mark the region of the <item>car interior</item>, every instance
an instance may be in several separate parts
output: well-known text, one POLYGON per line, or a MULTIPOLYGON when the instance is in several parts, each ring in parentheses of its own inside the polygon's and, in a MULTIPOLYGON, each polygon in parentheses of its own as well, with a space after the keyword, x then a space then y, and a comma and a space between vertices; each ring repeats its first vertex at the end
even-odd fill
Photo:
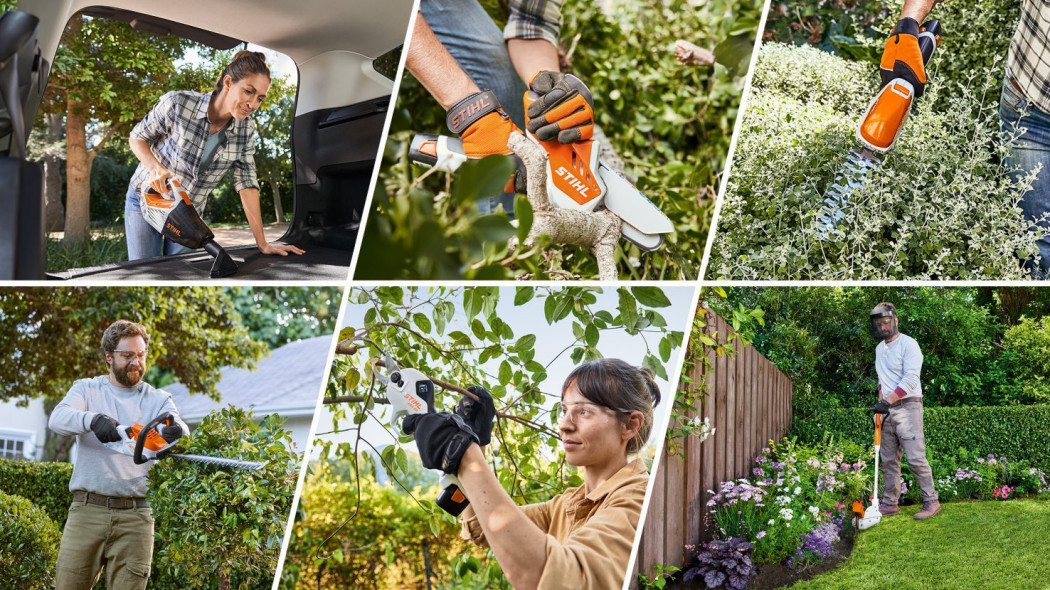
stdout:
POLYGON ((96 6, 92 0, 20 0, 16 10, 0 18, 0 64, 17 63, 15 68, 0 68, 0 91, 8 108, 0 110, 0 186, 16 186, 16 191, 0 190, 0 206, 18 215, 0 217, 0 279, 177 280, 206 280, 213 260, 204 251, 101 266, 45 273, 42 179, 39 165, 25 160, 25 130, 31 129, 47 79, 48 64, 53 60, 64 28, 73 14, 121 20, 140 30, 161 34, 173 34, 219 49, 229 49, 250 42, 287 55, 298 67, 299 81, 291 139, 294 174, 294 206, 287 232, 278 241, 299 246, 307 252, 302 256, 264 256, 254 246, 227 248, 240 267, 230 280, 346 280, 387 114, 394 81, 376 71, 372 61, 404 44, 412 0, 228 0, 213 2, 206 0, 108 0, 105 6, 96 6))

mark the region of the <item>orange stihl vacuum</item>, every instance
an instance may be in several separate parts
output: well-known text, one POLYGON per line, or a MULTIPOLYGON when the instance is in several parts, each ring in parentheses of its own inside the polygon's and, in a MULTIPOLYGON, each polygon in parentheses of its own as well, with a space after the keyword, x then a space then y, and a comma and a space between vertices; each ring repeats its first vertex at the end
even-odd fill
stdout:
MULTIPOLYGON (((886 83, 869 105, 856 130, 856 138, 863 148, 853 150, 836 176, 817 218, 818 228, 817 235, 821 240, 832 241, 844 237, 844 233, 838 225, 845 218, 851 193, 862 184, 867 174, 881 165, 883 155, 892 149, 902 130, 916 98, 914 86, 906 79, 898 77, 886 83)), ((931 20, 921 26, 918 36, 918 43, 924 65, 928 63, 940 42, 941 26, 937 20, 931 20)))
POLYGON ((132 456, 136 464, 143 464, 149 461, 171 458, 212 465, 242 469, 261 469, 265 463, 199 455, 171 453, 171 449, 179 442, 168 443, 161 435, 157 427, 164 425, 171 426, 175 421, 170 414, 164 414, 155 418, 144 426, 140 423, 129 425, 119 425, 117 429, 121 437, 119 442, 106 443, 105 446, 114 451, 126 455, 132 456))
POLYGON ((210 272, 210 278, 219 278, 233 275, 239 267, 222 246, 214 241, 214 234, 201 218, 194 207, 185 188, 175 178, 168 178, 167 183, 168 191, 160 194, 147 183, 143 183, 141 206, 143 216, 149 224, 166 238, 183 246, 193 249, 204 248, 214 259, 210 272))
MULTIPOLYGON (((539 141, 529 132, 528 137, 546 150, 548 157, 546 175, 546 187, 551 206, 588 212, 604 207, 623 220, 621 236, 644 250, 654 250, 661 245, 665 234, 674 231, 673 223, 659 208, 620 174, 599 159, 600 146, 596 140, 589 139, 563 145, 557 141, 539 141)), ((435 135, 417 134, 411 142, 409 158, 413 162, 454 172, 467 158, 461 139, 435 135)), ((526 110, 539 96, 530 90, 524 97, 526 110)))

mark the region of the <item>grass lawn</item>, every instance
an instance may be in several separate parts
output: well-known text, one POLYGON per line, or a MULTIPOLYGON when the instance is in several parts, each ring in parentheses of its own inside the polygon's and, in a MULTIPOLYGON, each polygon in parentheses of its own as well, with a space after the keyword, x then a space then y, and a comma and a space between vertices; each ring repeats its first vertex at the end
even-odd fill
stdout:
POLYGON ((93 231, 91 240, 79 248, 67 248, 60 239, 48 237, 46 247, 46 266, 48 272, 55 272, 73 268, 80 268, 96 266, 123 261, 127 261, 127 247, 122 226, 119 232, 111 231, 93 231))
POLYGON ((792 590, 1022 590, 1050 590, 1050 496, 1044 493, 1044 499, 1030 499, 1002 502, 955 502, 943 504, 943 512, 931 520, 920 522, 910 518, 920 507, 903 507, 900 515, 882 519, 880 525, 859 534, 853 554, 836 569, 792 586, 792 590))

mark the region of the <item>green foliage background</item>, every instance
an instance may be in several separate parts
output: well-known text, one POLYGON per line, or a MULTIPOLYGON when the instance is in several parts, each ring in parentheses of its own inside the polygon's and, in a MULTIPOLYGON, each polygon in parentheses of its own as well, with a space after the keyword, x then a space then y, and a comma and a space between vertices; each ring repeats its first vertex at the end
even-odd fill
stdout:
MULTIPOLYGON (((715 193, 719 183, 762 4, 753 0, 743 3, 720 0, 697 4, 682 0, 665 3, 654 0, 616 3, 613 17, 601 11, 597 2, 569 0, 563 8, 562 50, 575 45, 571 69, 587 83, 594 96, 597 119, 626 164, 626 173, 638 179, 638 187, 673 220, 677 233, 657 252, 644 253, 622 241, 616 255, 622 278, 666 279, 696 277, 705 242, 715 193), (712 68, 684 67, 675 61, 671 49, 676 38, 714 49, 720 62, 712 68)), ((546 254, 535 249, 509 256, 503 243, 528 223, 523 219, 517 231, 500 215, 478 217, 474 203, 484 193, 475 189, 482 181, 467 178, 469 174, 498 179, 506 178, 505 169, 490 165, 470 173, 460 170, 454 183, 442 173, 417 182, 423 171, 407 163, 407 147, 413 133, 448 133, 444 126, 444 112, 407 72, 402 85, 369 220, 356 275, 360 278, 507 278, 524 274, 537 278, 560 276, 594 277, 598 271, 591 255, 577 247, 549 248, 546 254)), ((487 6, 498 22, 505 16, 499 6, 487 6)), ((525 202, 519 197, 516 206, 520 212, 525 202)))
MULTIPOLYGON (((962 448, 975 455, 982 456, 992 453, 1005 456, 1012 460, 1026 461, 1044 470, 1050 470, 1050 457, 1046 454, 1050 446, 1050 405, 983 407, 924 407, 924 429, 928 455, 932 457, 953 457, 962 448)), ((828 436, 861 444, 870 444, 872 437, 871 417, 867 411, 859 408, 829 409, 806 419, 795 416, 790 436, 797 436, 800 442, 817 445, 828 436)))
POLYGON ((54 579, 54 569, 48 565, 53 564, 57 558, 61 534, 58 527, 45 511, 23 497, 0 492, 0 530, 4 531, 0 539, 0 576, 4 581, 5 587, 14 590, 42 590, 53 587, 54 579))
POLYGON ((0 492, 32 499, 34 505, 44 511, 53 522, 61 529, 64 525, 72 496, 68 488, 72 472, 72 464, 63 462, 44 462, 0 460, 0 492))
POLYGON ((851 197, 846 217, 838 226, 845 236, 827 242, 818 238, 816 217, 839 169, 855 145, 854 132, 857 121, 878 88, 877 64, 883 41, 900 13, 900 3, 869 0, 835 3, 808 0, 772 6, 766 32, 767 42, 762 48, 730 178, 709 269, 710 277, 742 279, 995 279, 1024 278, 1019 261, 1035 255, 1034 238, 1017 205, 1030 180, 1014 176, 1001 163, 1011 138, 1000 134, 997 108, 1007 47, 1017 21, 1019 4, 1002 0, 944 3, 930 14, 944 26, 941 48, 930 63, 930 83, 894 149, 851 197), (981 207, 972 207, 971 195, 981 194, 981 207))

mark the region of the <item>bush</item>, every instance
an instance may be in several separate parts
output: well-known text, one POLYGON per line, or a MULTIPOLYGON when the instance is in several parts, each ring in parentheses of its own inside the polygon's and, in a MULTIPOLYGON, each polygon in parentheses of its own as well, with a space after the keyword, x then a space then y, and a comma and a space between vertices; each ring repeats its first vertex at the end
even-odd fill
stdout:
POLYGON ((710 263, 710 275, 727 279, 996 279, 1024 277, 1019 260, 1036 254, 1035 239, 1017 204, 1030 185, 1031 178, 1013 180, 1001 162, 1007 139, 999 132, 996 108, 984 104, 981 94, 996 91, 998 73, 987 72, 944 109, 935 109, 939 79, 932 81, 892 153, 851 195, 845 217, 838 225, 844 236, 832 242, 818 239, 818 214, 839 169, 855 145, 856 110, 842 111, 831 105, 850 105, 857 85, 849 85, 841 94, 821 76, 844 79, 858 66, 841 59, 822 57, 812 69, 813 50, 767 44, 755 75, 772 88, 754 88, 742 124, 710 263), (813 97, 798 95, 805 86, 825 88, 813 97), (965 195, 980 195, 980 207, 973 206, 965 195))
MULTIPOLYGON (((1006 456, 1013 460, 1030 462, 1032 466, 1047 471, 1050 467, 1050 405, 1024 406, 924 408, 924 428, 928 457, 933 461, 942 456, 955 456, 960 448, 980 456, 992 453, 1006 456)), ((874 435, 870 416, 865 409, 852 408, 831 410, 806 419, 796 419, 789 434, 805 444, 817 444, 828 435, 862 444, 870 444, 874 435)))
POLYGON ((16 494, 31 499, 34 505, 44 511, 60 528, 64 525, 69 507, 72 501, 72 494, 68 488, 72 473, 72 464, 61 462, 44 462, 0 460, 0 493, 16 494))
POLYGON ((1018 324, 1010 328, 1005 332, 1002 345, 1004 350, 999 363, 1011 377, 1015 385, 1012 392, 1011 401, 1018 401, 1022 403, 1050 403, 1050 336, 1050 316, 1044 316, 1037 320, 1022 318, 1018 324))
POLYGON ((57 525, 44 511, 25 498, 0 492, 0 529, 3 533, 0 537, 0 577, 4 582, 4 587, 14 590, 46 589, 54 586, 55 570, 61 534, 57 525))

